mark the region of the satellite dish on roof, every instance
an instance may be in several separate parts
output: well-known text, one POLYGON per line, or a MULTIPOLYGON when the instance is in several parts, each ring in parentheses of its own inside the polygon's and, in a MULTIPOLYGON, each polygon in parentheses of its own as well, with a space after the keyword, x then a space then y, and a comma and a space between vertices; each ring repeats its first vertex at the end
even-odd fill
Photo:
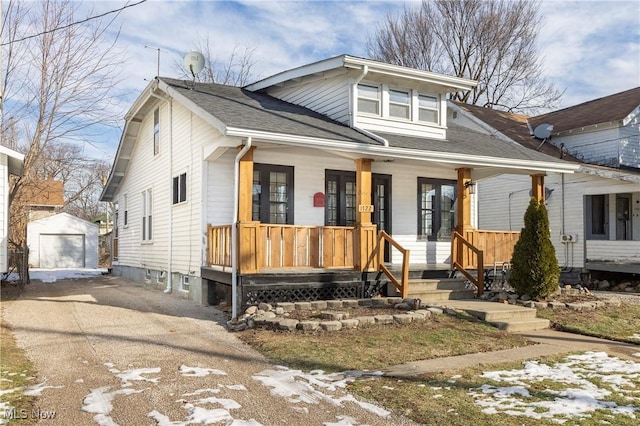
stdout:
POLYGON ((534 135, 537 139, 541 139, 543 140, 549 138, 553 130, 554 126, 550 124, 539 124, 534 130, 534 135))
POLYGON ((187 71, 191 73, 195 80, 195 75, 199 73, 203 70, 205 63, 205 59, 202 53, 195 51, 193 51, 186 54, 184 58, 184 65, 187 71))

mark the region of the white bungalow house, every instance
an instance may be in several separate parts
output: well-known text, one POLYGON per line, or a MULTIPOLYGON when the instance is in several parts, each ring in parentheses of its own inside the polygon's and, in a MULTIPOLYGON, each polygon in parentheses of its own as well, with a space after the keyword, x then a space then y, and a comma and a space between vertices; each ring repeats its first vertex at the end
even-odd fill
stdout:
POLYGON ((110 175, 101 199, 115 204, 113 273, 154 284, 206 304, 221 290, 229 290, 234 309, 247 302, 342 297, 362 297, 369 274, 402 268, 394 282, 406 295, 409 267, 423 270, 478 267, 480 263, 508 257, 518 232, 479 232, 471 194, 475 181, 506 173, 525 175, 535 196, 541 198, 546 173, 572 173, 578 166, 481 132, 447 122, 447 93, 473 88, 474 81, 343 55, 279 73, 242 88, 156 77, 132 105, 110 175))
POLYGON ((8 249, 9 221, 9 175, 21 175, 23 169, 24 155, 1 145, 0 146, 0 273, 7 273, 9 268, 8 249))
MULTIPOLYGON (((551 173, 546 180, 546 204, 548 208, 553 241, 559 262, 565 272, 575 275, 582 272, 599 271, 640 274, 640 87, 535 117, 528 117, 451 102, 450 114, 457 117, 451 121, 505 140, 514 141, 529 149, 572 161, 580 166, 573 175, 551 173), (534 134, 536 129, 541 133, 537 139, 534 134)), ((503 229, 520 230, 523 225, 523 214, 528 204, 530 193, 528 182, 520 175, 507 174, 480 181, 478 191, 479 227, 483 229, 503 229)))

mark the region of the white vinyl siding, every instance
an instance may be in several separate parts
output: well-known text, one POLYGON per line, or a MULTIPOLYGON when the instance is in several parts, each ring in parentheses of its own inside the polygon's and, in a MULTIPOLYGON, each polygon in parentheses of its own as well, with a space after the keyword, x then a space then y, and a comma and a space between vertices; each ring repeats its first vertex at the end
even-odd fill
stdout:
POLYGON ((203 241, 204 231, 201 225, 202 196, 201 189, 202 152, 205 145, 213 142, 219 135, 212 127, 177 103, 173 103, 173 126, 164 125, 169 116, 169 109, 166 101, 159 104, 160 121, 163 125, 160 135, 160 147, 168 146, 168 129, 172 128, 173 134, 171 156, 166 148, 157 156, 153 156, 153 150, 149 148, 153 141, 153 110, 143 119, 138 137, 132 152, 128 171, 119 188, 119 198, 127 194, 129 227, 119 229, 119 257, 113 264, 161 271, 168 269, 170 231, 172 245, 171 268, 174 273, 189 274, 192 270, 199 277, 203 257, 204 245, 195 243, 203 241), (153 244, 142 244, 142 197, 137 195, 150 188, 153 190, 152 232, 153 244), (179 208, 173 208, 172 178, 187 170, 187 203, 182 204, 179 208), (171 157, 172 165, 168 164, 171 157))
POLYGON ((325 115, 334 120, 347 124, 349 123, 349 84, 345 73, 307 82, 283 87, 272 87, 267 90, 270 95, 290 103, 302 106, 325 115))

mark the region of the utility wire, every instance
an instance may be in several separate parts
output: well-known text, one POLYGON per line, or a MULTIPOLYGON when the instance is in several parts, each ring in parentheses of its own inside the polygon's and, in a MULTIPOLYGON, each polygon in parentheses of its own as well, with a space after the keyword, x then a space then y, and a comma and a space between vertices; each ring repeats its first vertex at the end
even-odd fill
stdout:
POLYGON ((19 39, 10 41, 0 44, 0 46, 3 46, 24 41, 63 29, 69 28, 69 27, 83 23, 109 15, 109 14, 118 13, 126 9, 143 3, 148 0, 141 0, 137 2, 132 4, 128 4, 120 8, 116 9, 97 15, 88 17, 88 18, 65 25, 48 30, 19 39))

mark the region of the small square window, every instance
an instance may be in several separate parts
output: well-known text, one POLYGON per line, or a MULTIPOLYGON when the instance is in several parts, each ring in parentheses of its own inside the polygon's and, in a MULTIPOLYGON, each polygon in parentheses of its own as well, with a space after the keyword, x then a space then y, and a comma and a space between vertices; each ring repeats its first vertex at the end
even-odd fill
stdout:
POLYGON ((186 172, 173 178, 173 204, 177 204, 180 203, 185 202, 187 198, 186 194, 187 190, 187 176, 186 172))

